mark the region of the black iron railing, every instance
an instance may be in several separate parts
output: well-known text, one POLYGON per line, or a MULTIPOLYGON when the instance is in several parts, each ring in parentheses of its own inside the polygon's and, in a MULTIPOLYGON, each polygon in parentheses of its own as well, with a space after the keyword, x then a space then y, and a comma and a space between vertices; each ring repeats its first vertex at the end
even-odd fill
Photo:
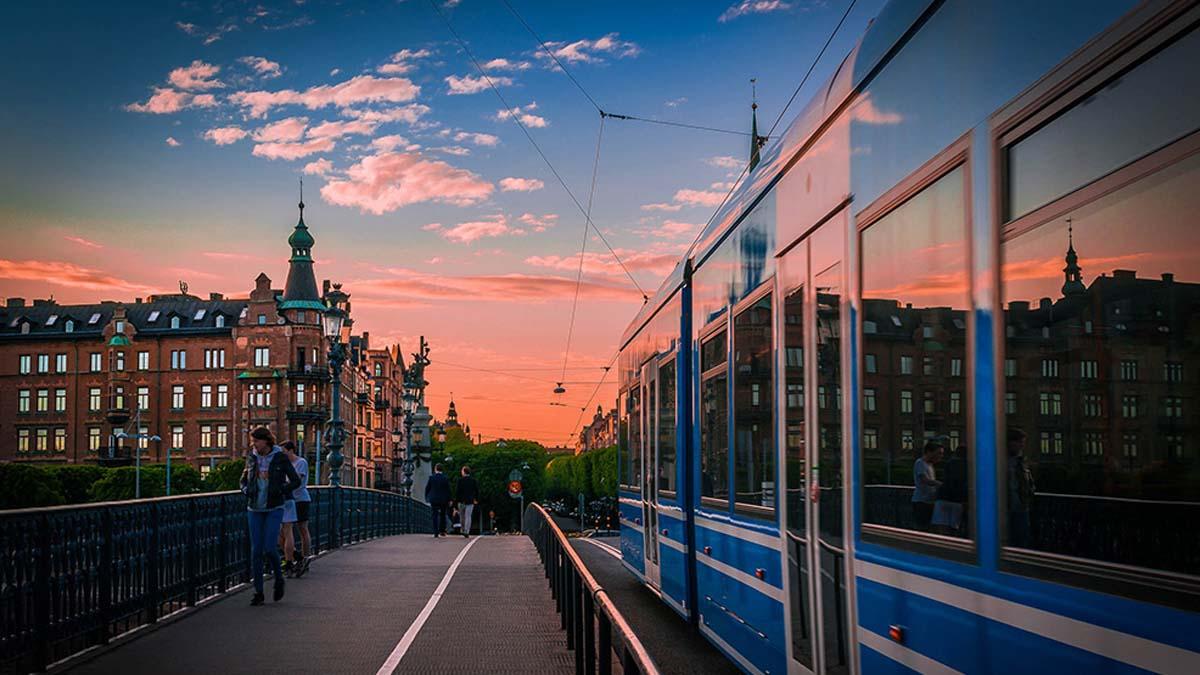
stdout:
MULTIPOLYGON (((42 672, 50 664, 140 626, 157 622, 162 617, 233 589, 249 579, 249 541, 247 533, 245 497, 236 491, 173 497, 0 512, 0 673, 42 672)), ((312 500, 309 523, 314 553, 356 542, 395 534, 430 531, 429 506, 393 493, 357 488, 309 487, 312 500)))
POLYGON ((603 589, 584 565, 560 528, 538 503, 528 505, 523 517, 524 532, 532 539, 543 562, 563 628, 566 632, 568 649, 574 652, 576 674, 611 675, 614 655, 625 674, 658 675, 659 671, 639 639, 603 589))

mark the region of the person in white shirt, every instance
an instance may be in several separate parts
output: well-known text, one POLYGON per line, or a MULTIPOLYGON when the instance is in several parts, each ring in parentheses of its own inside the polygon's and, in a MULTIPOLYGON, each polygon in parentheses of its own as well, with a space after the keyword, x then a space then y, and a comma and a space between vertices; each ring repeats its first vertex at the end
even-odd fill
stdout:
POLYGON ((937 439, 931 439, 925 443, 921 457, 917 458, 914 464, 914 489, 912 500, 914 517, 918 529, 925 530, 929 529, 937 496, 937 489, 942 483, 936 479, 934 466, 941 460, 945 449, 937 439))

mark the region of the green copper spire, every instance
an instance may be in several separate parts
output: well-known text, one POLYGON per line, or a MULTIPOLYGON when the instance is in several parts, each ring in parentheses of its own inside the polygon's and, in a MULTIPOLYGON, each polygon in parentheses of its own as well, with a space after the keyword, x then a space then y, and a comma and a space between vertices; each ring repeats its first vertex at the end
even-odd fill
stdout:
POLYGON ((299 204, 300 214, 299 220, 288 240, 292 255, 289 261, 289 269, 280 309, 310 309, 321 311, 325 309, 318 291, 313 268, 313 260, 311 256, 311 249, 315 242, 303 219, 302 178, 301 181, 301 195, 299 204))

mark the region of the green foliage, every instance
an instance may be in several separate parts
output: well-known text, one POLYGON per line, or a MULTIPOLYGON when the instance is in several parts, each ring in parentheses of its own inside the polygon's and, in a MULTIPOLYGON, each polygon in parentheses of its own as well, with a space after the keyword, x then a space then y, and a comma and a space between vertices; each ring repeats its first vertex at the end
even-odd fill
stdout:
POLYGON ((106 469, 96 465, 86 464, 68 464, 43 467, 55 475, 61 487, 64 503, 71 504, 84 503, 89 501, 89 492, 93 484, 102 479, 106 473, 106 469))
MULTIPOLYGON (((217 465, 204 480, 204 491, 214 492, 240 489, 240 477, 246 465, 245 460, 238 459, 223 462, 217 465)), ((310 474, 313 467, 310 466, 310 474)))
POLYGON ((603 496, 616 497, 617 448, 613 446, 573 456, 558 456, 550 460, 546 468, 547 484, 547 496, 552 499, 567 499, 574 500, 581 493, 590 501, 603 496))
MULTIPOLYGON (((94 484, 88 494, 92 501, 113 501, 135 499, 137 467, 120 467, 109 470, 108 474, 94 484)), ((203 484, 200 474, 195 468, 187 465, 173 464, 172 469, 172 495, 192 494, 201 491, 203 484)), ((166 474, 165 465, 143 465, 141 469, 141 498, 161 497, 166 495, 166 474)))
POLYGON ((62 488, 55 473, 47 468, 28 464, 14 463, 0 464, 0 509, 12 509, 42 507, 59 505, 65 503, 62 488))
MULTIPOLYGON (((545 467, 547 454, 543 446, 533 441, 519 440, 506 440, 503 448, 493 442, 477 446, 470 443, 460 429, 448 429, 445 452, 434 454, 434 461, 442 463, 455 491, 461 468, 465 464, 472 468, 472 473, 479 485, 480 494, 476 517, 482 517, 494 510, 500 531, 519 529, 519 516, 520 500, 509 497, 507 493, 508 475, 514 469, 521 469, 526 502, 541 501, 545 494, 545 467), (454 432, 455 444, 450 443, 454 432), (527 464, 529 469, 522 468, 527 464)), ((414 490, 423 490, 424 486, 416 485, 414 490)), ((490 526, 490 516, 486 521, 490 526)))

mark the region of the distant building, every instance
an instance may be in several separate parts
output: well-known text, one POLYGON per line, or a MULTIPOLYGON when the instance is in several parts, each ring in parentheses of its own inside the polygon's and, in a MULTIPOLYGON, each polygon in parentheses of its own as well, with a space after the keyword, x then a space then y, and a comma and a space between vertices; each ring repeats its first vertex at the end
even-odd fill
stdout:
POLYGON ((608 447, 617 444, 617 412, 615 407, 605 414, 602 406, 598 405, 592 421, 581 429, 576 442, 575 455, 592 450, 608 447))

